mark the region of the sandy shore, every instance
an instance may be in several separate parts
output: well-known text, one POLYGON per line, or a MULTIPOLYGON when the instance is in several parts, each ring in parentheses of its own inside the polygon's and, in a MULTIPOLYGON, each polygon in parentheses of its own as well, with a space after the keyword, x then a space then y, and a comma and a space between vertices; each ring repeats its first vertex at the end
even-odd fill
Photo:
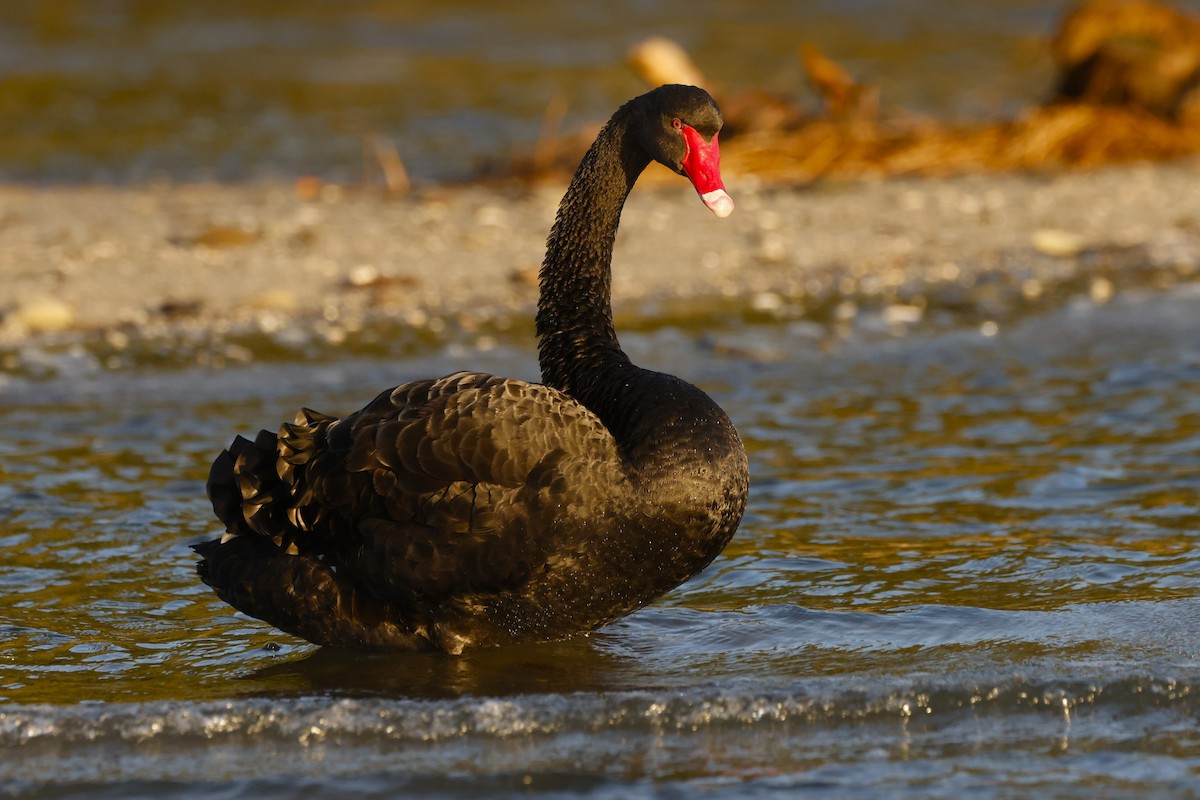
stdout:
MULTIPOLYGON (((381 315, 419 326, 444 315, 529 313, 536 296, 535 275, 562 186, 534 190, 437 187, 400 199, 326 185, 304 198, 293 185, 0 188, 0 344, 10 348, 32 341, 101 335, 152 337, 183 327, 271 329, 310 319, 356 326, 381 315)), ((783 189, 729 176, 737 210, 725 221, 709 215, 684 181, 655 180, 635 191, 626 207, 615 257, 615 304, 627 314, 668 298, 732 298, 760 311, 877 299, 882 306, 901 308, 896 319, 919 317, 931 303, 966 303, 986 314, 990 304, 1030 303, 1069 287, 1102 301, 1134 272, 1159 284, 1189 278, 1200 269, 1200 160, 1043 176, 1009 175, 897 180, 783 189)))

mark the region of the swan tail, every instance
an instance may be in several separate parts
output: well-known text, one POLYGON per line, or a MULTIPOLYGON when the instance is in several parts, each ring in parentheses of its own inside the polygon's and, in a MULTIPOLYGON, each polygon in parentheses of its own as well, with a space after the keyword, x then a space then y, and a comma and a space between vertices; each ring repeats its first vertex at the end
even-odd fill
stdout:
POLYGON ((339 420, 302 408, 294 423, 284 423, 277 434, 263 429, 252 441, 240 436, 213 461, 206 488, 215 514, 226 527, 226 537, 255 534, 269 538, 284 551, 296 554, 298 542, 312 542, 312 532, 332 505, 352 500, 352 488, 347 484, 340 460, 329 446, 328 433, 339 420))
POLYGON ((431 645, 422 625, 408 622, 416 616, 396 604, 379 598, 337 573, 323 553, 322 534, 312 529, 325 515, 327 505, 313 500, 316 492, 324 500, 345 492, 344 471, 338 467, 337 445, 330 446, 329 433, 339 420, 304 409, 293 422, 282 425, 278 434, 263 429, 252 441, 240 436, 213 461, 206 488, 216 516, 224 523, 226 531, 222 537, 193 546, 198 555, 197 574, 220 598, 242 612, 265 621, 280 629, 321 645, 392 650, 428 649, 431 645))
POLYGON ((207 490, 215 515, 225 524, 227 533, 234 535, 256 533, 272 537, 278 528, 272 524, 278 516, 278 507, 284 503, 290 494, 289 488, 280 476, 276 464, 278 460, 278 436, 264 429, 252 441, 240 436, 213 461, 208 478, 207 490))

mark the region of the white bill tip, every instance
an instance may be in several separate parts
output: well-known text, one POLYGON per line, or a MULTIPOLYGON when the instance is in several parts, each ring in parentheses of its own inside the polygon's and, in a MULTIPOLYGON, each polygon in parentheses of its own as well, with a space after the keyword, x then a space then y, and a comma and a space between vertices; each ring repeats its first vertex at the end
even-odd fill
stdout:
POLYGON ((702 193, 701 198, 705 205, 717 216, 721 218, 725 218, 731 214, 734 208, 734 202, 724 189, 717 189, 703 194, 702 193))

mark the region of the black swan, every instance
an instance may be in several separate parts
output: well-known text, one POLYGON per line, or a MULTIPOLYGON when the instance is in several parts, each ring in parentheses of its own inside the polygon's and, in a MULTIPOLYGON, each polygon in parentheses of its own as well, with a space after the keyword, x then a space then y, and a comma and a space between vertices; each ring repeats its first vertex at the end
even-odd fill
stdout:
POLYGON ((740 523, 748 493, 748 463, 741 439, 727 416, 705 393, 680 379, 635 367, 617 343, 610 306, 611 256, 622 207, 638 176, 652 159, 689 178, 707 206, 721 218, 733 211, 719 174, 720 111, 706 92, 693 86, 662 86, 624 104, 598 134, 561 201, 542 266, 536 323, 543 385, 466 371, 388 389, 359 412, 340 419, 305 410, 276 434, 263 430, 253 442, 240 437, 214 461, 206 488, 227 534, 198 546, 198 575, 234 608, 319 645, 387 650, 438 650, 460 654, 465 648, 559 639, 608 624, 694 576, 721 552, 740 523))

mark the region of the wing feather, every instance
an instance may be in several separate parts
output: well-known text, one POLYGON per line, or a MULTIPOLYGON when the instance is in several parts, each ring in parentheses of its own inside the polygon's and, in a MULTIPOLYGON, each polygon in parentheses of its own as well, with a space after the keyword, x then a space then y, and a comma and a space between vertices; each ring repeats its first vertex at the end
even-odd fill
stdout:
MULTIPOLYGON (((541 566, 569 522, 563 514, 582 505, 570 493, 602 480, 624 481, 624 469, 611 435, 591 412, 564 394, 549 387, 477 373, 458 373, 440 379, 407 383, 383 393, 358 413, 341 420, 303 408, 293 423, 282 424, 273 447, 242 448, 235 466, 243 526, 230 525, 231 532, 260 533, 325 559, 382 598, 416 604, 434 603, 457 592, 501 589, 517 584, 541 566), (572 469, 587 476, 568 481, 572 469)), ((234 499, 223 495, 219 502, 230 507, 234 499)))

